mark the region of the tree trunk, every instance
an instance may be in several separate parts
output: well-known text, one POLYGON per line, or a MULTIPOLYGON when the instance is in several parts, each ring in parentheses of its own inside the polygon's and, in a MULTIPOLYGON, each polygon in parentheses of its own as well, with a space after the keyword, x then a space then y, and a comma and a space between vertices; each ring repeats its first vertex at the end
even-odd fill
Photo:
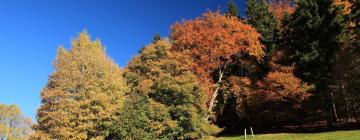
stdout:
POLYGON ((341 94, 344 96, 344 100, 346 115, 347 122, 350 122, 351 120, 350 106, 349 103, 350 103, 349 96, 346 92, 345 84, 345 80, 349 71, 348 69, 349 69, 347 65, 349 64, 349 57, 345 55, 348 54, 348 51, 345 46, 347 46, 347 44, 345 44, 336 55, 336 58, 337 64, 335 65, 337 73, 339 73, 339 78, 338 80, 340 85, 339 86, 341 94))
POLYGON ((333 94, 332 91, 329 92, 330 96, 332 105, 332 109, 334 120, 334 122, 337 122, 338 120, 337 110, 336 107, 333 94))
MULTIPOLYGON (((214 105, 214 103, 218 95, 218 92, 220 87, 220 83, 222 80, 224 72, 226 68, 226 64, 223 69, 224 70, 220 70, 219 73, 219 78, 215 85, 215 89, 212 95, 211 96, 208 108, 208 112, 211 113, 214 105)), ((210 115, 211 114, 209 114, 206 119, 207 120, 209 119, 210 115)))
POLYGON ((349 98, 347 94, 346 93, 345 84, 343 78, 344 80, 343 76, 340 82, 341 82, 341 86, 340 84, 342 91, 343 96, 344 94, 345 100, 345 104, 347 116, 347 122, 350 122, 351 120, 350 110, 349 103, 349 98))

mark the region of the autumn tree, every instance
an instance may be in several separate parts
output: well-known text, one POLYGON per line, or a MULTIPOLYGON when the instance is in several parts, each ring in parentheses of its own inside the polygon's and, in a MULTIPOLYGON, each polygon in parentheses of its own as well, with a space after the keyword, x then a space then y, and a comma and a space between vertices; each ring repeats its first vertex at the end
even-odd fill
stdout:
POLYGON ((334 3, 336 6, 342 6, 343 8, 343 14, 350 14, 351 12, 351 8, 353 4, 351 1, 352 0, 335 0, 334 3))
POLYGON ((104 125, 111 122, 114 118, 114 113, 121 108, 124 94, 128 89, 122 76, 122 72, 118 66, 106 55, 103 47, 99 40, 91 42, 90 38, 86 32, 82 32, 77 39, 72 41, 70 50, 66 50, 63 46, 58 49, 56 60, 54 63, 55 70, 50 76, 47 84, 41 92, 41 105, 37 113, 38 123, 35 127, 35 132, 34 139, 102 139, 109 133, 103 130, 104 125))
POLYGON ((126 68, 125 76, 132 90, 129 95, 124 108, 119 113, 117 120, 110 128, 114 133, 112 138, 137 139, 197 139, 212 134, 217 131, 217 127, 209 124, 205 118, 207 114, 205 99, 205 95, 195 75, 180 63, 181 55, 170 51, 172 44, 166 40, 160 40, 145 47, 138 56, 134 57, 129 63, 126 68))
POLYGON ((275 16, 278 20, 279 25, 281 25, 283 20, 286 15, 287 14, 291 14, 293 13, 295 8, 294 7, 292 4, 293 0, 270 0, 269 3, 269 11, 271 11, 275 16))
POLYGON ((188 66, 194 74, 195 73, 202 83, 206 88, 207 94, 209 96, 208 105, 208 111, 211 112, 218 94, 218 92, 226 70, 229 63, 233 62, 233 57, 240 54, 248 55, 250 57, 257 60, 261 60, 264 55, 264 46, 259 42, 260 35, 254 28, 240 21, 235 17, 227 17, 222 15, 218 12, 208 12, 194 20, 184 21, 181 23, 177 23, 171 27, 171 39, 174 40, 174 45, 172 46, 172 50, 181 54, 188 62, 188 66))
POLYGON ((269 66, 269 72, 265 73, 265 75, 260 77, 251 69, 259 69, 258 65, 251 61, 247 61, 251 64, 244 64, 244 59, 241 63, 237 62, 231 66, 237 65, 234 70, 230 69, 227 73, 227 76, 221 87, 221 98, 217 100, 221 102, 218 115, 217 122, 220 126, 224 126, 227 130, 232 131, 236 130, 242 127, 256 126, 258 130, 261 129, 275 126, 276 125, 293 124, 297 121, 291 120, 297 117, 299 118, 302 116, 300 112, 303 110, 303 103, 310 95, 311 86, 297 77, 293 73, 294 67, 286 65, 283 61, 287 61, 285 56, 284 50, 278 49, 276 51, 268 62, 269 66))
POLYGON ((290 116, 300 116, 304 114, 294 113, 298 110, 304 110, 302 107, 303 102, 311 95, 310 91, 313 87, 299 78, 294 75, 294 66, 290 66, 286 65, 287 62, 282 61, 287 61, 288 58, 282 49, 278 49, 269 62, 270 70, 263 79, 257 81, 255 91, 258 102, 262 105, 261 110, 257 110, 258 114, 265 114, 261 117, 267 118, 267 124, 278 125, 278 122, 286 123, 290 123, 295 122, 290 116), (269 112, 266 114, 263 112, 269 112))
POLYGON ((28 139, 28 137, 31 133, 32 132, 31 127, 31 119, 29 118, 24 117, 19 108, 15 105, 8 105, 0 104, 0 139, 3 140, 19 140, 28 139))

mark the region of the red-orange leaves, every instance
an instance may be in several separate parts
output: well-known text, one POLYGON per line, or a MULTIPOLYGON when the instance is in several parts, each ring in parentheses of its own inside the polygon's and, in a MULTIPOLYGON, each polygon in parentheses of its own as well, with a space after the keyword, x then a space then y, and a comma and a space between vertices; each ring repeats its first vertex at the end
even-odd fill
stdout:
POLYGON ((212 12, 208 12, 194 20, 184 21, 181 23, 177 23, 172 26, 171 39, 174 40, 173 50, 181 53, 185 57, 189 59, 190 67, 197 76, 205 83, 214 83, 210 75, 213 72, 219 69, 222 69, 223 66, 232 61, 231 57, 241 53, 245 53, 259 60, 264 56, 264 48, 259 40, 260 34, 252 27, 240 21, 234 17, 227 17, 222 15, 218 12, 214 13, 212 12))
POLYGON ((286 13, 291 14, 294 12, 294 8, 291 4, 291 0, 270 0, 269 10, 274 13, 274 14, 278 20, 280 24, 283 19, 286 13))
POLYGON ((265 77, 263 82, 257 84, 262 88, 258 92, 266 94, 267 99, 271 101, 291 101, 297 103, 301 102, 311 95, 307 91, 312 87, 302 82, 300 79, 296 77, 291 73, 284 72, 278 71, 273 71, 275 72, 271 72, 265 77))
POLYGON ((350 0, 336 0, 334 1, 335 5, 340 6, 344 6, 344 12, 343 10, 344 13, 342 14, 346 14, 346 15, 350 13, 351 12, 351 8, 352 4, 348 1, 350 0))
POLYGON ((239 95, 248 95, 252 93, 253 93, 251 86, 252 81, 249 78, 245 77, 230 76, 227 80, 228 81, 226 86, 229 87, 229 91, 232 93, 233 93, 238 96, 239 95))

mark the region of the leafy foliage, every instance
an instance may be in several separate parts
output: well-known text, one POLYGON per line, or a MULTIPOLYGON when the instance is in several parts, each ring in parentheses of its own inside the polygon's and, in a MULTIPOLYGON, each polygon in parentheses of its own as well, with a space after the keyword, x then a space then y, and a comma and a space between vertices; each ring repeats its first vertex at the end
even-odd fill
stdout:
MULTIPOLYGON (((130 61, 123 72, 114 62, 107 57, 100 41, 91 41, 86 32, 81 33, 77 39, 72 41, 71 49, 59 48, 54 66, 56 71, 50 75, 48 83, 41 93, 42 104, 38 112, 38 124, 34 125, 35 132, 29 139, 199 139, 218 132, 219 128, 211 123, 233 130, 253 126, 259 129, 291 124, 299 124, 308 119, 305 115, 317 114, 309 119, 315 119, 325 113, 333 114, 334 118, 346 118, 349 123, 355 118, 360 121, 360 97, 358 93, 360 80, 359 38, 360 34, 359 21, 359 0, 247 0, 247 19, 240 19, 238 15, 239 10, 234 1, 230 0, 225 14, 210 11, 195 19, 180 22, 173 25, 169 39, 162 39, 160 34, 156 34, 151 43, 140 50, 139 54, 130 61)), ((6 106, 0 106, 0 111, 5 112, 0 114, 0 135, 6 139, 21 139, 26 137, 28 130, 23 118, 14 116, 21 116, 17 110, 7 111, 6 106), (20 125, 10 126, 7 118, 15 121, 20 125)))
POLYGON ((228 3, 227 7, 227 11, 226 14, 231 16, 238 17, 238 14, 239 10, 234 1, 235 0, 230 0, 228 3))
MULTIPOLYGON (((349 16, 352 26, 351 26, 354 33, 353 43, 354 42, 355 44, 353 45, 357 46, 358 51, 360 49, 359 45, 360 47, 360 1, 358 0, 350 0, 347 2, 351 3, 349 5, 351 5, 349 9, 350 9, 351 13, 350 12, 349 16)), ((346 7, 347 5, 345 5, 345 9, 346 7)))
POLYGON ((281 24, 284 18, 287 14, 291 14, 293 13, 295 8, 294 7, 291 3, 294 2, 291 0, 270 0, 269 5, 269 12, 270 10, 273 14, 274 12, 275 17, 278 19, 278 23, 281 24))
POLYGON ((343 73, 337 69, 342 60, 338 57, 343 50, 348 47, 350 34, 348 30, 349 22, 346 21, 346 7, 340 6, 338 1, 330 0, 302 0, 297 2, 297 7, 285 26, 286 30, 285 35, 289 39, 287 45, 289 45, 290 58, 295 64, 295 74, 305 81, 315 85, 314 97, 310 103, 314 103, 315 100, 321 106, 315 106, 316 108, 326 112, 329 122, 334 122, 338 120, 336 106, 336 100, 340 101, 340 98, 336 98, 334 95, 334 88, 339 86, 336 81, 337 78, 344 79, 336 75, 343 75, 343 73))
POLYGON ((100 41, 91 41, 86 32, 82 32, 77 39, 72 41, 70 52, 61 47, 58 51, 56 60, 54 64, 55 68, 55 72, 50 77, 47 85, 43 90, 41 94, 41 105, 38 111, 38 123, 35 127, 35 132, 34 139, 101 139, 105 137, 108 132, 103 131, 102 125, 111 122, 114 118, 115 111, 119 110, 122 105, 124 93, 127 89, 120 68, 112 61, 106 55, 100 41))
POLYGON ((261 43, 263 43, 266 47, 266 56, 270 57, 273 52, 276 48, 276 41, 278 34, 277 35, 278 29, 278 21, 273 12, 272 13, 269 9, 270 6, 266 0, 259 0, 257 3, 257 0, 248 0, 247 5, 247 12, 246 10, 247 16, 247 22, 257 29, 256 30, 261 34, 261 43))
POLYGON ((162 104, 157 103, 152 100, 147 96, 143 94, 139 93, 134 93, 129 96, 125 102, 125 106, 121 109, 117 115, 119 117, 110 125, 106 127, 111 132, 107 139, 151 139, 166 138, 171 137, 171 134, 174 130, 177 125, 173 120, 169 120, 169 114, 167 108, 162 104))
POLYGON ((240 21, 235 17, 229 17, 221 15, 219 12, 214 13, 210 12, 206 12, 202 17, 176 24, 172 26, 171 37, 174 41, 172 49, 174 51, 182 54, 187 62, 188 67, 200 80, 205 87, 205 89, 210 97, 209 99, 208 110, 212 111, 213 106, 218 93, 219 87, 227 65, 233 62, 234 59, 237 55, 242 54, 246 55, 256 60, 261 60, 264 55, 264 48, 259 40, 260 34, 256 32, 256 30, 250 26, 240 21))
POLYGON ((156 33, 152 41, 152 43, 155 43, 153 44, 157 43, 157 41, 161 40, 161 35, 158 33, 156 33))
POLYGON ((31 132, 31 127, 32 123, 30 118, 27 118, 23 116, 19 108, 15 105, 9 105, 9 106, 2 104, 0 104, 0 139, 3 140, 19 140, 28 139, 28 138, 32 131, 31 132))
POLYGON ((291 18, 291 24, 290 22, 291 30, 291 38, 293 39, 290 45, 292 50, 294 60, 298 65, 297 69, 300 76, 308 81, 315 82, 318 87, 324 87, 327 79, 331 78, 332 66, 333 66, 335 53, 339 48, 339 43, 337 40, 338 35, 342 32, 343 27, 340 23, 340 17, 336 15, 337 9, 332 6, 332 1, 328 1, 322 0, 318 1, 312 0, 302 0, 297 3, 298 7, 291 18))
POLYGON ((126 69, 125 76, 132 88, 124 108, 119 114, 116 123, 110 129, 114 130, 114 138, 139 139, 194 139, 202 137, 206 135, 213 134, 219 128, 209 124, 205 118, 206 114, 204 93, 198 82, 196 77, 179 62, 180 56, 170 51, 172 44, 165 40, 160 40, 155 43, 146 46, 128 65, 126 69), (143 135, 139 135, 140 131, 143 135))
POLYGON ((203 82, 214 82, 210 75, 223 65, 232 61, 231 57, 240 53, 245 53, 255 58, 260 60, 264 55, 263 47, 258 40, 260 36, 252 26, 245 24, 233 17, 226 17, 217 12, 218 13, 206 12, 203 16, 193 20, 185 21, 182 23, 178 23, 172 26, 171 38, 175 41, 174 43, 173 50, 177 51, 187 58, 191 58, 190 63, 193 72, 199 76, 203 82))

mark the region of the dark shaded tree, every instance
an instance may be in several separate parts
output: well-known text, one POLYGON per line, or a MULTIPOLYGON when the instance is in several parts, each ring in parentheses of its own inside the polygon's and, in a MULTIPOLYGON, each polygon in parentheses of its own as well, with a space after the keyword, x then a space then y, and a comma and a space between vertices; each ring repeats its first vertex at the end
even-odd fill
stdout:
POLYGON ((339 46, 341 45, 341 35, 345 28, 343 21, 343 17, 340 13, 341 13, 340 9, 333 4, 334 0, 301 0, 297 1, 297 7, 294 13, 290 18, 290 20, 287 26, 288 32, 284 34, 290 39, 288 43, 292 60, 296 65, 296 72, 297 76, 316 86, 316 97, 322 101, 323 111, 332 112, 334 119, 336 115, 336 110, 332 107, 334 103, 332 99, 332 93, 329 86, 331 85, 334 77, 334 68, 336 61, 336 54, 339 50, 339 46))
POLYGON ((233 1, 235 0, 231 0, 228 2, 226 14, 231 16, 238 17, 238 13, 239 11, 238 7, 237 7, 235 2, 233 1))
POLYGON ((157 43, 157 41, 161 40, 161 36, 160 33, 156 33, 153 38, 152 43, 157 43))
POLYGON ((247 17, 246 21, 251 25, 257 29, 257 30, 261 35, 261 43, 265 45, 266 47, 266 57, 269 58, 276 48, 276 40, 278 36, 278 21, 273 12, 269 11, 269 5, 267 1, 265 0, 259 0, 258 2, 255 0, 248 0, 247 3, 247 12, 246 10, 247 17))

